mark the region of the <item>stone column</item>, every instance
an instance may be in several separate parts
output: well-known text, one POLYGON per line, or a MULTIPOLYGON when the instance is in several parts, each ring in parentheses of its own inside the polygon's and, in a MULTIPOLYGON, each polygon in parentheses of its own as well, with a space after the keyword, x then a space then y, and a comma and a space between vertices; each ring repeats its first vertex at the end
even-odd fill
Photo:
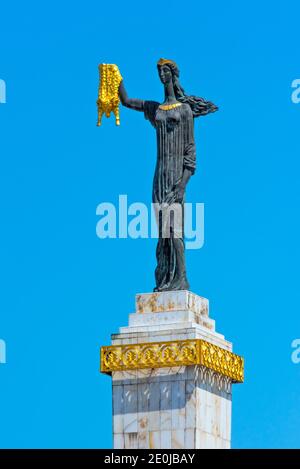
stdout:
POLYGON ((121 327, 119 333, 112 335, 112 346, 101 348, 101 371, 112 375, 113 403, 113 426, 114 448, 135 449, 139 448, 152 449, 163 449, 230 448, 231 432, 231 417, 232 383, 243 381, 243 359, 232 353, 232 344, 224 339, 224 336, 215 331, 215 322, 209 318, 208 300, 187 291, 136 294, 136 310, 134 314, 129 314, 129 327, 121 327))

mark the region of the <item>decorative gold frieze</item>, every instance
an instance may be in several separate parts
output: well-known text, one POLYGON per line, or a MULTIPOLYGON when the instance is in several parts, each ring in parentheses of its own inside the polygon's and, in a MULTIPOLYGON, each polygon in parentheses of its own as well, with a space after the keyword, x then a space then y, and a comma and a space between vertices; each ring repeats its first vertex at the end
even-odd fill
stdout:
POLYGON ((202 365, 221 374, 231 378, 233 382, 243 382, 244 378, 244 361, 242 357, 201 339, 190 339, 186 340, 134 344, 110 346, 105 346, 101 348, 101 372, 109 374, 114 371, 121 371, 138 369, 202 365))

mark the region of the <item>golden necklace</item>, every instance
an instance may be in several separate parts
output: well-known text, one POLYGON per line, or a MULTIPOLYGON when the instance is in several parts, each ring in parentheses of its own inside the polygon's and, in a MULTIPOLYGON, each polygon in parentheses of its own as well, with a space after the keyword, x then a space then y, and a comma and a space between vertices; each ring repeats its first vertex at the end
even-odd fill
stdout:
POLYGON ((173 109, 182 105, 182 103, 172 103, 174 104, 159 105, 159 109, 164 110, 169 110, 173 109))

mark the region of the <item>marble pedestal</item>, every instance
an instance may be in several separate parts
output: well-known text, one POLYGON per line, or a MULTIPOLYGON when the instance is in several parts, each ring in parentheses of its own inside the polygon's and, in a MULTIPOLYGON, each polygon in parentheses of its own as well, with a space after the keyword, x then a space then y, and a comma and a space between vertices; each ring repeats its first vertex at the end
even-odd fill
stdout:
POLYGON ((232 344, 225 340, 224 336, 215 331, 215 322, 209 318, 208 300, 187 291, 136 294, 136 312, 129 315, 129 326, 120 328, 119 334, 112 334, 112 346, 101 348, 101 372, 111 373, 113 394, 113 428, 114 448, 122 449, 161 449, 230 448, 231 426, 232 382, 243 382, 243 359, 232 353, 232 344))

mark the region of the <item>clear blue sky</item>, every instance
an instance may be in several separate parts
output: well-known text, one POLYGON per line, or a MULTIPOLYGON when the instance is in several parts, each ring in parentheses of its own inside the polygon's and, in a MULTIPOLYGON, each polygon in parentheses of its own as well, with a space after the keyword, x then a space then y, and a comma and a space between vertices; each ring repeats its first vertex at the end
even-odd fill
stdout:
POLYGON ((116 202, 119 194, 128 194, 128 202, 150 202, 156 151, 155 132, 140 114, 121 108, 121 128, 116 128, 113 119, 104 121, 103 128, 95 127, 99 62, 118 63, 130 96, 159 100, 163 98, 155 63, 161 56, 177 60, 181 70, 181 82, 188 93, 204 96, 220 106, 219 113, 195 121, 198 168, 188 187, 187 200, 205 203, 205 243, 203 249, 186 252, 191 291, 210 299, 211 315, 217 322, 217 330, 234 343, 234 350, 246 358, 246 383, 234 386, 232 446, 237 448, 300 447, 300 366, 291 362, 291 341, 300 336, 299 249, 299 195, 300 148, 299 129, 300 106, 291 102, 291 81, 300 77, 299 58, 299 2, 224 1, 148 2, 42 2, 1 2, 0 53, 0 76, 7 84, 7 104, 0 105, 1 275, 0 315, 0 337, 7 343, 7 365, 0 365, 0 447, 111 447, 111 382, 109 377, 98 373, 98 346, 110 343, 110 334, 127 323, 128 314, 134 310, 134 294, 153 290, 155 240, 101 240, 96 237, 96 206, 103 201, 116 202))

